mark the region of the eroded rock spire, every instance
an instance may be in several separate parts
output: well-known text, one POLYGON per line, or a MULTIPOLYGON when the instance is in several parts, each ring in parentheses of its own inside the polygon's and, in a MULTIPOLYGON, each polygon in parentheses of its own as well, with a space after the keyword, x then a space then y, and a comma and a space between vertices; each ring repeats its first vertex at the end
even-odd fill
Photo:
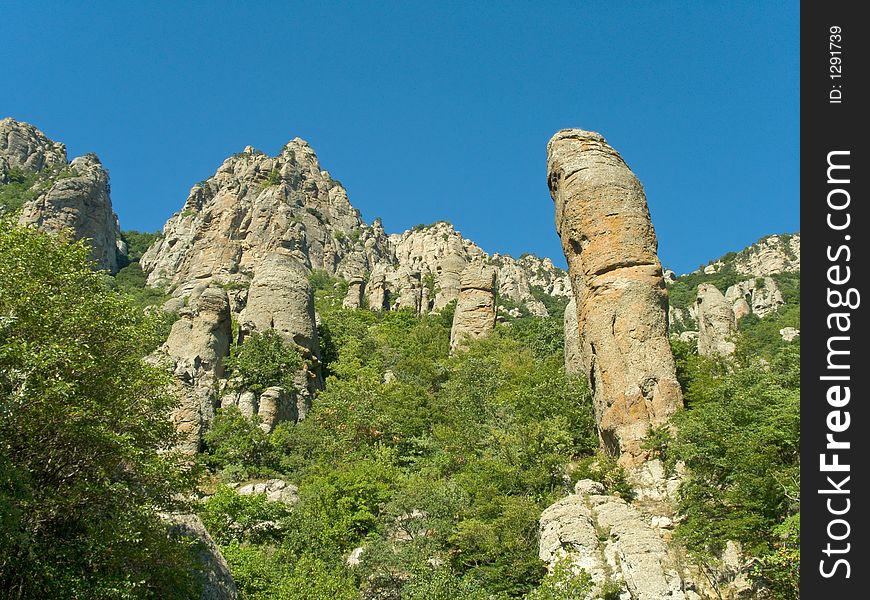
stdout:
POLYGON ((641 443, 651 427, 664 424, 683 403, 667 334, 667 294, 657 253, 657 243, 642 185, 617 152, 597 133, 567 128, 555 134, 548 144, 548 182, 556 213, 556 225, 567 261, 576 304, 582 368, 589 379, 602 446, 626 467, 638 466, 648 457, 641 443))

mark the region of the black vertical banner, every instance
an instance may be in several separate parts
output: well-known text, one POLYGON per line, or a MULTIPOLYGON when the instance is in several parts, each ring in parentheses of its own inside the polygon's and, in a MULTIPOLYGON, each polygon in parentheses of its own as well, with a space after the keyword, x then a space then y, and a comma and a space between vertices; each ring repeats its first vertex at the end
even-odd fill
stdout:
POLYGON ((867 128, 869 102, 865 89, 870 56, 868 23, 858 15, 863 4, 832 1, 801 4, 801 190, 802 286, 801 349, 802 353, 801 442, 802 483, 801 488, 801 595, 804 599, 865 597, 870 586, 870 566, 867 549, 870 544, 870 533, 866 526, 870 472, 867 467, 870 450, 870 365, 867 361, 870 263, 868 249, 870 218, 867 211, 869 170, 867 128))

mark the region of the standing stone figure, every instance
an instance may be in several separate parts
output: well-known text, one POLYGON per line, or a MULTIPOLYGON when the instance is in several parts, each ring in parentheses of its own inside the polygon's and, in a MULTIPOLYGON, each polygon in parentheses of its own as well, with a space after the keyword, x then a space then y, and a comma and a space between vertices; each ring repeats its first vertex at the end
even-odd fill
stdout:
POLYGON ((642 185, 617 152, 597 133, 568 128, 555 134, 548 144, 548 184, 555 207, 555 221, 567 261, 576 304, 583 370, 588 377, 602 446, 625 467, 640 466, 649 456, 641 446, 650 427, 665 424, 683 402, 668 339, 667 322, 667 297, 661 265, 657 255, 657 243, 642 185))
POLYGON ((469 338, 477 338, 486 336, 494 329, 496 320, 495 291, 496 273, 494 269, 481 263, 474 263, 465 269, 461 276, 459 293, 451 330, 450 344, 451 352, 460 347, 463 341, 469 338))

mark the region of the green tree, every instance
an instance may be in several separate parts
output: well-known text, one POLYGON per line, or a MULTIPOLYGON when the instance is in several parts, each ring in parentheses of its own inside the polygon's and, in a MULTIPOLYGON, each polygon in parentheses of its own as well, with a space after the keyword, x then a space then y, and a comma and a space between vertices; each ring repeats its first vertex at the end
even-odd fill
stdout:
POLYGON ((189 544, 168 538, 166 526, 157 513, 174 508, 173 495, 186 490, 186 463, 172 450, 175 434, 166 416, 176 401, 169 393, 168 374, 142 360, 144 353, 154 345, 157 328, 123 297, 105 288, 103 276, 88 267, 89 248, 83 243, 67 245, 56 238, 0 220, 0 474, 0 587, 16 598, 188 598, 191 592, 189 544))
POLYGON ((247 337, 241 345, 235 345, 226 361, 226 366, 232 376, 240 377, 242 388, 259 394, 269 387, 280 386, 290 390, 293 385, 293 378, 302 365, 302 358, 296 350, 285 344, 279 334, 272 329, 263 333, 255 332, 247 337))

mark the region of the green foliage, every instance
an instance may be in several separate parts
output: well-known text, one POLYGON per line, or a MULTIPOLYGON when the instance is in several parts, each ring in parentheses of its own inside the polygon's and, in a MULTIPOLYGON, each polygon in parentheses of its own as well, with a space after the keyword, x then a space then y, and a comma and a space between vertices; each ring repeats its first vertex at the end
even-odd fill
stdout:
POLYGON ((472 579, 460 577, 448 569, 444 568, 429 569, 419 569, 404 586, 401 591, 402 600, 489 600, 493 597, 486 589, 472 579))
POLYGON ((222 553, 229 564, 241 598, 248 600, 359 600, 359 595, 355 581, 339 561, 328 561, 309 554, 297 556, 281 548, 234 543, 221 547, 222 553))
POLYGON ((280 184, 282 180, 280 169, 274 168, 267 175, 261 184, 262 188, 266 188, 274 186, 280 184))
POLYGON ((564 349, 564 327, 561 319, 551 316, 542 318, 538 317, 531 317, 515 320, 507 327, 500 327, 498 330, 501 335, 519 342, 532 351, 538 358, 545 360, 552 358, 562 359, 564 349))
POLYGON ((419 318, 409 311, 374 312, 343 309, 332 278, 315 274, 323 360, 327 383, 305 420, 267 435, 235 410, 221 411, 206 438, 207 462, 225 478, 279 475, 299 485, 299 501, 274 538, 259 543, 235 534, 228 546, 228 557, 243 593, 255 598, 276 595, 295 564, 320 565, 319 575, 347 583, 349 574, 356 593, 409 598, 492 598, 523 597, 545 576, 544 564, 537 558, 537 529, 540 512, 566 491, 566 465, 592 453, 597 444, 589 393, 583 381, 564 377, 560 346, 553 323, 519 323, 518 328, 471 343, 466 351, 449 356, 452 307, 419 318), (360 564, 349 572, 342 562, 351 550, 363 546, 360 564))
POLYGON ((147 249, 157 240, 163 236, 160 232, 141 232, 134 230, 127 230, 121 232, 121 238, 127 245, 129 263, 138 262, 147 249))
POLYGON ((571 474, 572 483, 585 479, 590 479, 599 482, 604 486, 606 493, 618 496, 627 500, 634 499, 634 491, 627 478, 625 471, 618 463, 616 459, 602 452, 598 452, 594 456, 582 458, 575 466, 571 474))
POLYGON ((773 533, 778 539, 774 542, 772 551, 762 556, 754 566, 752 571, 752 575, 763 582, 766 588, 772 591, 776 598, 784 600, 798 600, 800 596, 799 584, 800 548, 800 512, 787 518, 779 525, 773 529, 773 533))
POLYGON ((0 587, 16 598, 70 597, 75 598, 186 598, 192 595, 189 544, 170 538, 157 510, 171 510, 174 495, 188 490, 185 462, 171 448, 176 437, 166 415, 177 400, 168 394, 168 374, 141 359, 155 341, 156 329, 126 298, 105 289, 102 275, 88 268, 89 248, 83 243, 68 245, 47 235, 0 220, 0 387, 0 437, 5 445, 0 460, 0 587))
POLYGON ((726 371, 712 361, 696 360, 689 373, 686 398, 690 408, 674 418, 679 432, 669 447, 675 459, 684 461, 691 475, 681 487, 679 507, 685 518, 676 532, 694 551, 718 554, 728 540, 739 540, 752 555, 764 555, 776 541, 775 527, 798 509, 796 502, 800 474, 799 455, 799 407, 800 395, 799 347, 785 349, 768 364, 759 361, 730 365, 726 371))
POLYGON ((231 376, 239 379, 241 388, 259 394, 269 387, 279 386, 289 390, 293 388, 293 378, 302 366, 302 358, 296 350, 286 345, 279 334, 272 329, 263 333, 255 332, 245 338, 241 345, 235 345, 226 361, 226 366, 231 376))
POLYGON ((36 194, 34 186, 39 179, 39 174, 30 172, 19 168, 11 168, 7 173, 5 183, 0 182, 0 215, 4 212, 17 213, 25 203, 35 198, 36 194))
POLYGON ((332 276, 325 270, 313 270, 309 277, 309 281, 316 292, 318 290, 332 292, 337 279, 332 276))
POLYGON ((549 316, 561 323, 564 316, 564 311, 568 303, 568 299, 561 296, 550 296, 541 286, 532 285, 530 288, 531 293, 534 298, 544 304, 548 312, 549 316))
MULTIPOLYGON (((567 555, 555 563, 552 571, 543 580, 540 586, 525 596, 525 600, 575 600, 585 598, 594 591, 594 587, 591 576, 583 569, 578 573, 573 572, 571 555, 567 555)), ((601 590, 597 596, 608 599, 611 592, 606 590, 601 590)))
POLYGON ((227 408, 219 410, 210 429, 203 438, 204 445, 203 460, 210 468, 221 473, 223 479, 231 481, 240 481, 256 477, 273 475, 278 461, 271 440, 261 429, 256 418, 252 419, 245 417, 235 405, 227 408))
POLYGON ((325 220, 322 213, 317 209, 313 207, 307 207, 306 212, 310 214, 322 222, 325 221, 325 220))
POLYGON ((269 502, 264 494, 242 495, 222 484, 203 504, 198 513, 207 529, 218 544, 225 545, 234 542, 244 542, 261 543, 276 539, 282 528, 282 523, 290 513, 290 508, 282 502, 269 502))
POLYGON ((138 261, 131 263, 119 271, 114 278, 114 285, 115 289, 126 296, 137 306, 143 309, 150 306, 159 306, 167 300, 167 295, 160 289, 147 286, 146 281, 146 276, 140 266, 138 261))

